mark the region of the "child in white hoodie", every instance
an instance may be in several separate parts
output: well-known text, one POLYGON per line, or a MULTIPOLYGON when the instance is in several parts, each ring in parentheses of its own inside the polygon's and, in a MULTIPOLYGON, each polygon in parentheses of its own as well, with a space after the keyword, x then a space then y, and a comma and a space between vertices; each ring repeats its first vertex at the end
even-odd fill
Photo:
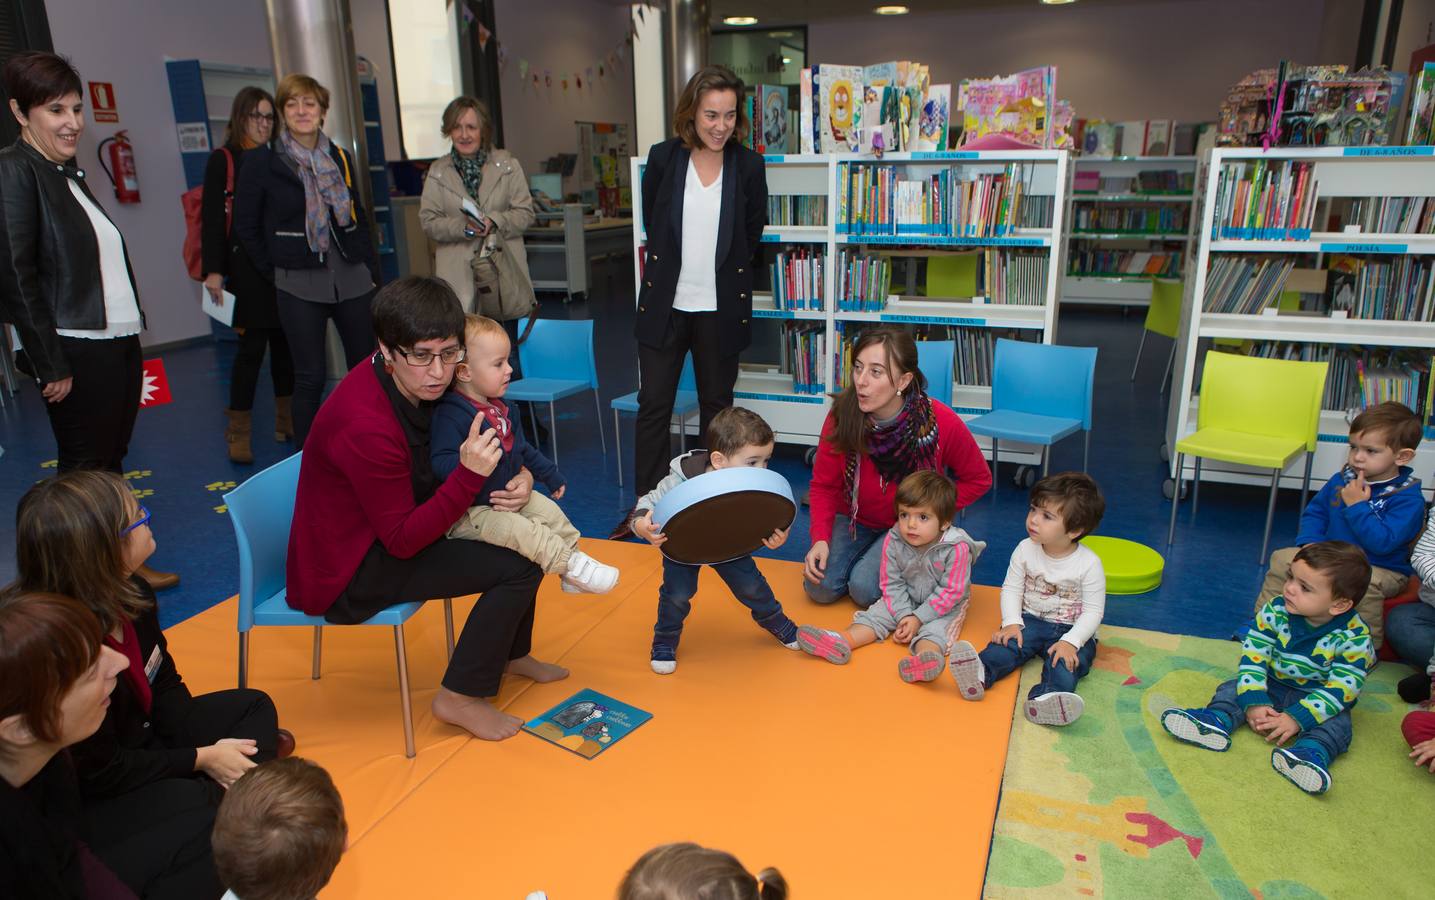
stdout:
POLYGON ((905 682, 931 682, 942 672, 949 647, 959 634, 969 605, 971 565, 986 545, 951 525, 957 507, 953 483, 935 470, 920 470, 905 477, 896 491, 897 522, 884 537, 883 558, 879 573, 881 600, 855 614, 851 627, 843 633, 804 625, 798 632, 798 643, 805 651, 835 664, 846 664, 856 648, 891 637, 898 643, 907 645, 910 653, 899 662, 898 673, 905 682))

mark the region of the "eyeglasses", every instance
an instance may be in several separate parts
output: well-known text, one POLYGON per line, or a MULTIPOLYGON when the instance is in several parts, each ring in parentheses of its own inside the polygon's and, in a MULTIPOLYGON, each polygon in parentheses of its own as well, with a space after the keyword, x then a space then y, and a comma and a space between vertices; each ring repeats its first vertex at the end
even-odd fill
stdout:
POLYGON ((124 528, 121 532, 121 536, 127 535, 138 528, 149 523, 151 519, 151 512, 144 506, 139 504, 138 509, 141 518, 124 528))
POLYGON ((272 123, 276 121, 276 116, 273 114, 266 114, 258 112, 253 112, 249 114, 250 118, 267 123, 272 123))
POLYGON ((407 351, 395 346, 395 351, 403 357, 410 366, 418 368, 426 368, 432 365, 433 361, 437 358, 445 367, 452 366, 464 361, 466 354, 466 347, 455 347, 447 348, 437 353, 423 349, 407 351))

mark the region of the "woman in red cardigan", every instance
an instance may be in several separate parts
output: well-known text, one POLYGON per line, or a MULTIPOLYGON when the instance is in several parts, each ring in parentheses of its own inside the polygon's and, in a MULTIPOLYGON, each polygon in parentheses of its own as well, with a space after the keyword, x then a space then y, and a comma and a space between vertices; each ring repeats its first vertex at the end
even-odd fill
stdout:
MULTIPOLYGON (((489 741, 516 735, 523 721, 500 711, 486 700, 497 694, 504 673, 546 682, 567 677, 567 669, 535 660, 530 653, 536 594, 543 572, 534 563, 507 549, 473 541, 445 539, 445 534, 469 506, 502 455, 499 439, 491 427, 480 434, 484 419, 478 416, 460 452, 460 466, 441 483, 430 467, 429 428, 433 404, 442 396, 464 356, 464 313, 454 292, 438 278, 408 277, 383 287, 373 300, 372 315, 379 351, 353 369, 320 408, 304 447, 287 559, 287 598, 289 605, 337 624, 358 624, 391 605, 448 596, 483 595, 466 620, 432 707, 435 717, 489 741)), ((492 495, 492 506, 517 510, 527 501, 534 479, 525 469, 492 495)))
POLYGON ((883 326, 864 332, 853 347, 852 379, 848 387, 837 396, 822 429, 810 486, 810 533, 812 545, 805 559, 805 591, 817 603, 830 604, 847 594, 864 609, 879 599, 878 572, 882 556, 880 538, 895 522, 895 487, 905 476, 918 469, 944 470, 955 479, 958 509, 971 504, 991 487, 991 477, 979 448, 959 416, 950 407, 928 396, 913 337, 898 326, 883 326))

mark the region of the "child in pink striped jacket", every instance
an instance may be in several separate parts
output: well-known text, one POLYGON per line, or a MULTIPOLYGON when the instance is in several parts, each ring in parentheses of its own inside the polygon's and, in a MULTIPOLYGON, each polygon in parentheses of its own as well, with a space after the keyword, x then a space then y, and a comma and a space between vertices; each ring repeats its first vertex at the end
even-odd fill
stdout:
POLYGON ((918 470, 902 480, 896 493, 897 522, 884 537, 883 559, 879 573, 880 600, 855 614, 849 630, 840 632, 805 626, 799 629, 798 642, 804 651, 838 665, 849 661, 853 649, 891 637, 910 651, 898 664, 899 675, 908 683, 933 681, 942 672, 948 650, 959 633, 967 612, 972 564, 986 545, 952 525, 957 497, 952 482, 934 470, 918 470))

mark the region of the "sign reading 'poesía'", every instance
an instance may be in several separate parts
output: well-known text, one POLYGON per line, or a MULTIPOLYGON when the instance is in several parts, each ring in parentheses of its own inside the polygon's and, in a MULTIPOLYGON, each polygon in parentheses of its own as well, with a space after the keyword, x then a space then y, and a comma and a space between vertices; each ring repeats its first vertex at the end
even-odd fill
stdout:
POLYGON ((1320 252, 1327 253, 1359 253, 1404 255, 1408 252, 1408 244, 1378 243, 1320 242, 1320 252))

